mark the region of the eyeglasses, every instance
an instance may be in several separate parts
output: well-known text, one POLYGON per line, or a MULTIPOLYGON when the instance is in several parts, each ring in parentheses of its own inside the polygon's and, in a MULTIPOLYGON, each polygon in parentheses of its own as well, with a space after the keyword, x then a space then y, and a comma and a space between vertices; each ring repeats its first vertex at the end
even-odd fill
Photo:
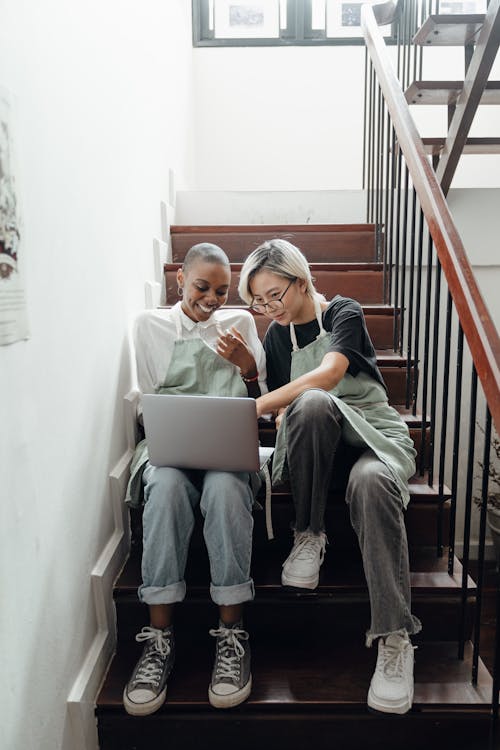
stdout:
POLYGON ((283 292, 280 296, 266 303, 254 303, 250 306, 254 311, 265 314, 269 312, 276 312, 280 310, 284 309, 283 299, 290 286, 297 280, 295 276, 289 283, 283 292))

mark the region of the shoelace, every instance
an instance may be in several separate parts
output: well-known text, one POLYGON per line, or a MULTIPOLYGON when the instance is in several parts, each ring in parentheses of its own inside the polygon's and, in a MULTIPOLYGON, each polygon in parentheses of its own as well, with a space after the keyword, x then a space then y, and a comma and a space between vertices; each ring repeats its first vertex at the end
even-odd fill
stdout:
POLYGON ((407 642, 402 641, 400 647, 384 643, 381 650, 381 662, 379 668, 388 679, 404 679, 407 681, 404 668, 405 652, 407 648, 415 649, 416 648, 407 642))
POLYGON ((240 662, 246 651, 240 641, 249 639, 249 635, 247 631, 239 628, 230 628, 220 627, 217 629, 210 629, 210 635, 221 639, 218 644, 216 671, 216 678, 228 678, 234 680, 239 678, 240 674, 240 662))
POLYGON ((143 660, 136 673, 134 681, 135 684, 140 683, 150 684, 157 688, 159 684, 163 670, 165 658, 169 655, 171 650, 170 643, 170 638, 161 630, 146 626, 142 630, 136 637, 136 641, 141 642, 149 641, 148 648, 143 660))
POLYGON ((289 557, 288 560, 291 561, 298 559, 309 562, 314 559, 319 549, 320 557, 321 562, 325 554, 326 538, 324 534, 318 535, 314 535, 309 532, 301 532, 296 535, 294 545, 289 557))

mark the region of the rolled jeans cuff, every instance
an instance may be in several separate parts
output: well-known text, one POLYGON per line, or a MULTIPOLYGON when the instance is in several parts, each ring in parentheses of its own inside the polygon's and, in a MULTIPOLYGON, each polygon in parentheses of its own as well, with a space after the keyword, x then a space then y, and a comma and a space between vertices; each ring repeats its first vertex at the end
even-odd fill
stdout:
POLYGON ((148 587, 144 586, 139 587, 138 594, 140 601, 148 605, 154 605, 171 604, 183 601, 186 594, 186 585, 185 581, 180 581, 163 587, 151 586, 148 587))
POLYGON ((252 579, 244 583, 230 586, 216 586, 211 583, 210 590, 210 594, 214 603, 220 606, 230 606, 253 600, 255 594, 254 589, 254 584, 252 579))

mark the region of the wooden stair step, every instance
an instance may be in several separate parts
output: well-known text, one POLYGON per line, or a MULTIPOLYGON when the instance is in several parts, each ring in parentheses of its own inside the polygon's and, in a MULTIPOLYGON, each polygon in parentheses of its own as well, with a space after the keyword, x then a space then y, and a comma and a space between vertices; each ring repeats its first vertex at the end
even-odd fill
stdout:
MULTIPOLYGON (((416 81, 411 84, 405 92, 406 99, 409 104, 418 105, 455 105, 462 91, 464 85, 463 81, 439 81, 416 81)), ((481 105, 496 105, 500 104, 500 81, 488 81, 482 95, 480 102, 481 105)))
POLYGON ((185 226, 175 225, 170 227, 172 247, 172 261, 177 262, 182 261, 190 247, 200 242, 211 242, 220 246, 233 262, 243 262, 249 253, 264 241, 275 238, 286 239, 300 248, 310 261, 352 260, 367 261, 377 260, 375 233, 375 227, 371 224, 352 225, 348 224, 333 225, 329 224, 309 225, 256 225, 196 226, 185 226))
POLYGON ((428 16, 424 23, 413 37, 413 44, 423 46, 462 46, 474 44, 479 33, 484 23, 485 14, 440 14, 428 16))
MULTIPOLYGON (((388 305, 377 305, 363 304, 362 306, 369 334, 376 349, 387 349, 393 346, 395 309, 388 305)), ((254 316, 259 338, 263 339, 268 327, 270 324, 270 319, 264 315, 251 311, 254 316)), ((239 305, 228 305, 227 307, 237 308, 245 306, 239 305)))
MULTIPOLYGON (((283 560, 282 551, 274 541, 268 542, 266 554, 255 554, 252 561, 252 574, 256 590, 256 599, 269 598, 285 602, 302 597, 308 600, 321 598, 326 595, 348 594, 355 596, 361 593, 366 596, 367 590, 361 559, 345 559, 342 552, 336 544, 334 532, 321 568, 319 585, 314 591, 287 589, 281 586, 280 579, 283 560)), ((455 558, 453 575, 449 575, 447 569, 447 556, 439 557, 425 550, 417 550, 411 553, 411 569, 410 578, 413 598, 425 595, 440 597, 460 593, 462 580, 462 566, 459 560, 455 558)), ((194 550, 189 559, 186 574, 189 589, 188 598, 193 599, 201 598, 208 601, 207 587, 209 580, 208 560, 205 549, 194 550)), ((130 556, 125 565, 115 585, 114 593, 115 599, 130 595, 135 595, 141 580, 140 556, 130 556)), ((476 585, 469 575, 468 580, 469 595, 475 593, 476 585)), ((291 546, 292 534, 290 530, 287 536, 287 549, 291 546)))
MULTIPOLYGON (((271 541, 265 547, 253 549, 252 575, 255 585, 255 599, 246 605, 245 620, 252 631, 257 634, 265 630, 270 619, 276 625, 281 622, 285 628, 292 618, 297 628, 302 621, 305 628, 313 626, 316 632, 359 640, 370 621, 370 604, 360 557, 352 558, 344 553, 336 539, 329 545, 321 571, 319 586, 313 591, 282 588, 280 581, 282 564, 291 549, 291 534, 288 533, 288 546, 281 548, 271 541)), ((412 611, 426 625, 419 638, 423 640, 458 640, 461 609, 461 564, 456 560, 454 575, 449 576, 446 569, 447 557, 437 558, 435 551, 416 550, 409 553, 412 566, 411 579, 412 611)), ((186 571, 187 594, 183 606, 177 608, 176 617, 179 627, 190 630, 202 622, 208 631, 213 617, 213 606, 209 594, 209 565, 206 549, 196 547, 191 550, 186 571)), ((114 598, 118 621, 118 640, 131 641, 136 633, 147 623, 148 609, 138 601, 137 590, 140 583, 140 555, 134 555, 129 559, 115 587, 114 598)), ((465 632, 467 638, 471 637, 475 606, 476 590, 474 582, 469 577, 465 610, 465 632)))
MULTIPOLYGON (((330 299, 337 294, 357 299, 361 303, 375 304, 383 302, 383 265, 379 263, 347 263, 329 264, 311 263, 310 266, 317 290, 330 299)), ((177 263, 164 265, 166 299, 167 303, 175 303, 178 299, 177 271, 181 264, 177 263)), ((238 290, 239 274, 241 270, 241 264, 232 264, 232 273, 228 299, 228 304, 233 305, 242 303, 238 290)))
POLYGON ((96 710, 101 750, 148 750, 152 747, 188 750, 195 748, 210 750, 217 744, 231 744, 245 750, 275 745, 300 750, 314 739, 314 747, 323 750, 333 747, 343 750, 366 746, 376 750, 419 749, 433 740, 432 746, 445 748, 462 747, 475 750, 487 739, 491 678, 481 661, 477 688, 470 684, 472 652, 470 643, 466 644, 465 660, 457 660, 455 644, 437 642, 421 644, 416 653, 414 705, 412 711, 404 717, 370 714, 366 706, 366 694, 377 654, 358 643, 357 647, 347 648, 344 640, 332 638, 307 638, 291 624, 290 628, 273 631, 271 623, 266 638, 252 640, 252 693, 247 701, 231 711, 214 710, 208 703, 207 694, 213 659, 213 640, 205 631, 187 639, 177 636, 176 665, 169 681, 167 701, 157 713, 143 719, 127 716, 122 705, 123 688, 140 653, 140 647, 120 649, 114 659, 98 698, 96 710))
MULTIPOLYGON (((496 154, 500 153, 500 138, 492 137, 475 137, 468 138, 462 152, 464 154, 496 154)), ((447 139, 443 137, 427 137, 422 139, 427 154, 440 155, 447 139)))

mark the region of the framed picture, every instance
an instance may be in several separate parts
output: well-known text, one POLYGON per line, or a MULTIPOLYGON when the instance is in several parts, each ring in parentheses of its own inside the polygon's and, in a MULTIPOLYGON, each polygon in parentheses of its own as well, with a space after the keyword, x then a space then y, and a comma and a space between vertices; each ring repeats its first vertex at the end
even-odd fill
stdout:
POLYGON ((280 9, 279 2, 266 0, 243 0, 239 2, 235 0, 214 0, 214 38, 241 38, 278 38, 280 34, 280 9))
MULTIPOLYGON (((326 9, 326 36, 329 38, 337 38, 362 37, 361 24, 361 9, 363 4, 375 5, 381 0, 366 0, 363 2, 356 0, 327 0, 326 9)), ((381 27, 381 32, 386 36, 391 35, 391 26, 381 27)))

